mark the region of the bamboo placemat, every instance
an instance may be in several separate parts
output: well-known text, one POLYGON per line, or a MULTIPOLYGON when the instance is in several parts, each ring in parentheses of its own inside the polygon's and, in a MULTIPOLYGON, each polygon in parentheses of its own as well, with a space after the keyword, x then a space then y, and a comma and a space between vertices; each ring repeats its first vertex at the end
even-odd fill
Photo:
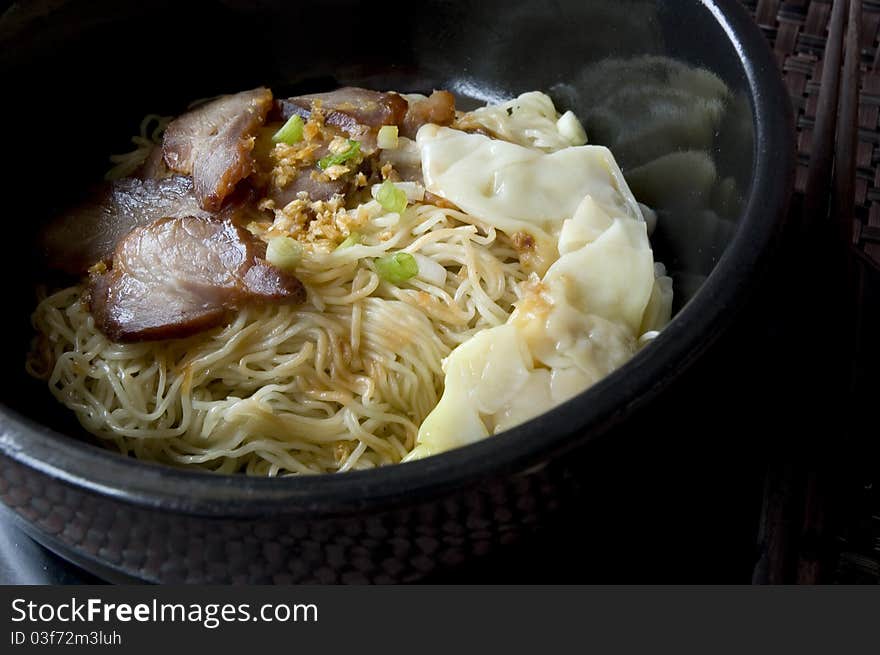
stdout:
MULTIPOLYGON (((846 392, 841 425, 846 434, 838 441, 841 452, 835 454, 830 476, 793 463, 769 472, 759 545, 764 554, 754 577, 759 582, 809 582, 880 583, 880 433, 876 406, 880 396, 880 229, 880 21, 880 0, 863 0, 858 18, 860 77, 855 162, 854 197, 851 202, 830 204, 848 207, 846 216, 838 217, 847 241, 856 313, 852 337, 850 379, 844 381, 846 392)), ((833 0, 743 0, 771 45, 789 91, 796 116, 798 163, 792 211, 801 211, 809 168, 833 0)))

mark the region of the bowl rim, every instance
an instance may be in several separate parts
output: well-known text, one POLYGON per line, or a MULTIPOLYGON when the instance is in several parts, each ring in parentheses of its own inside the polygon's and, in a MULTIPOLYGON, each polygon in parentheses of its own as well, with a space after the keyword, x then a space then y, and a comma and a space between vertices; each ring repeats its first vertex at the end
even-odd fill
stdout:
POLYGON ((276 514, 340 515, 434 496, 496 476, 523 473, 544 465, 550 458, 603 435, 626 415, 651 399, 713 342, 753 291, 781 230, 791 194, 794 175, 794 130, 789 98, 766 40, 743 6, 734 0, 699 0, 711 12, 736 51, 745 76, 754 115, 754 175, 750 194, 733 239, 700 289, 657 338, 652 347, 643 349, 629 362, 577 396, 530 421, 494 437, 418 461, 345 474, 265 478, 236 475, 222 475, 139 461, 57 432, 0 403, 0 453, 18 463, 78 488, 142 507, 205 516, 243 517, 276 514))

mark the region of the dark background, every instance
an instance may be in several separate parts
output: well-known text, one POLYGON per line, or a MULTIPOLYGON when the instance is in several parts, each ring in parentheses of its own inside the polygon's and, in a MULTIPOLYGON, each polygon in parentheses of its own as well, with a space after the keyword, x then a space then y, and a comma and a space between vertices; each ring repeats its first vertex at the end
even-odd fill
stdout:
MULTIPOLYGON (((878 350, 870 336, 880 331, 877 276, 870 270, 856 279, 836 265, 842 253, 818 234, 806 238, 798 232, 801 198, 796 195, 784 243, 753 298, 733 326, 711 350, 620 435, 604 440, 594 458, 604 464, 588 471, 579 501, 566 508, 545 530, 489 558, 478 559, 452 573, 427 580, 434 583, 711 582, 745 583, 765 580, 766 568, 783 554, 790 576, 801 561, 821 560, 826 563, 822 580, 869 581, 872 570, 870 556, 880 545, 880 491, 877 484, 878 457, 876 411, 878 350), (824 524, 804 526, 803 487, 817 476, 821 481, 824 524), (780 546, 774 537, 783 527, 799 537, 780 546)), ((0 523, 0 583, 54 583, 95 581, 30 541, 7 521, 0 523)), ((806 17, 810 2, 782 3, 793 17, 806 17)), ((766 3, 746 2, 754 10, 766 3)), ((804 110, 797 107, 800 129, 804 110)))

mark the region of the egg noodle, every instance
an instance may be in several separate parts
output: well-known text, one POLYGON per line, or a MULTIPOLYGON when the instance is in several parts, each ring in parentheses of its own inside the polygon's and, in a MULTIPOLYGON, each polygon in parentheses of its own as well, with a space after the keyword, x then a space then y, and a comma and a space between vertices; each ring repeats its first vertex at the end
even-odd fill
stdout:
POLYGON ((455 210, 417 203, 400 215, 376 215, 364 231, 364 242, 370 242, 369 231, 391 238, 330 252, 305 252, 297 274, 307 288, 308 302, 300 306, 244 307, 227 327, 179 340, 126 344, 112 343, 98 330, 83 298, 84 286, 72 286, 51 295, 39 303, 32 321, 41 336, 28 364, 31 374, 46 378, 55 397, 75 413, 84 427, 125 453, 148 460, 258 475, 343 471, 399 462, 413 447, 420 423, 438 402, 443 380, 441 361, 454 347, 482 329, 504 323, 511 312, 520 283, 526 278, 512 244, 500 233, 455 210), (379 278, 372 259, 393 250, 421 254, 447 270, 445 285, 432 285, 414 277, 399 287, 379 278))
MULTIPOLYGON (((256 304, 239 308, 227 326, 182 339, 115 344, 99 331, 89 310, 85 284, 71 286, 41 298, 32 318, 37 335, 27 361, 29 374, 45 380, 57 400, 73 411, 84 428, 124 454, 146 460, 220 472, 272 476, 367 469, 430 454, 527 419, 572 396, 626 361, 670 319, 672 284, 660 264, 654 266, 642 216, 616 165, 604 149, 562 153, 567 146, 585 144, 583 129, 570 112, 559 117, 548 96, 535 92, 459 117, 461 130, 480 126, 533 151, 582 158, 574 165, 598 167, 603 186, 595 187, 601 206, 587 198, 562 228, 559 244, 548 249, 562 274, 531 275, 516 233, 470 213, 427 203, 420 193, 402 213, 388 212, 374 199, 349 209, 330 202, 324 219, 307 225, 275 207, 275 224, 251 229, 265 238, 298 231, 304 250, 295 272, 308 292, 303 305, 256 304), (566 308, 582 268, 609 288, 612 321, 566 308), (397 284, 377 271, 376 258, 401 251, 414 255, 420 274, 397 284), (637 286, 643 296, 629 328, 614 314, 637 286), (544 312, 548 334, 524 328, 523 317, 544 312), (619 257, 618 270, 594 263, 608 254, 619 257), (495 414, 485 426, 468 413, 495 414), (522 339, 531 339, 534 365, 522 339), (578 251, 594 259, 575 260, 578 251)), ((159 139, 168 118, 147 116, 134 140, 135 151, 114 157, 110 178, 132 174, 159 139)), ((496 146, 451 133, 445 141, 435 141, 435 154, 462 142, 462 160, 496 146)), ((576 170, 560 183, 548 158, 528 163, 534 175, 543 165, 546 184, 554 188, 584 188, 576 170)), ((534 155, 498 147, 492 153, 511 152, 513 171, 534 155)), ((533 197, 524 211, 550 212, 533 197)), ((436 179, 450 169, 433 161, 432 173, 436 179)), ((460 179, 481 189, 478 175, 465 174, 460 179)), ((599 312, 603 294, 591 292, 599 312)), ((496 200, 478 194, 475 205, 496 200)))
POLYGON ((110 160, 114 165, 105 175, 105 180, 113 180, 122 178, 133 174, 138 167, 142 165, 156 144, 160 142, 163 132, 172 118, 171 116, 161 116, 154 114, 146 115, 140 125, 139 133, 130 139, 135 149, 129 152, 110 156, 110 160))

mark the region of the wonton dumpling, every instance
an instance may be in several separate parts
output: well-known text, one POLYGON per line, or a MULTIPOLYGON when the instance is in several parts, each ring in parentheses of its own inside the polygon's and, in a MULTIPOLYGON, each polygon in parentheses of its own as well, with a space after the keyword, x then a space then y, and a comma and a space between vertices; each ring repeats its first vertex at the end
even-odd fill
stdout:
POLYGON ((534 91, 525 93, 512 100, 502 103, 479 108, 466 114, 459 124, 464 129, 481 128, 506 141, 547 152, 551 152, 571 146, 585 145, 587 141, 583 126, 571 111, 559 116, 551 98, 543 93, 534 91))
POLYGON ((484 136, 433 125, 424 125, 417 134, 426 189, 509 234, 522 230, 551 232, 559 229, 563 221, 571 217, 585 196, 589 195, 606 213, 641 219, 640 211, 609 149, 598 146, 568 147, 549 154, 484 136))
POLYGON ((524 231, 556 239, 557 258, 540 281, 534 276, 506 325, 484 330, 456 348, 444 361, 445 387, 442 399, 421 425, 416 448, 407 459, 416 459, 475 441, 522 423, 579 393, 627 361, 634 354, 648 304, 664 300, 655 280, 655 269, 645 221, 609 150, 581 145, 546 154, 515 145, 436 126, 424 126, 417 135, 427 189, 458 204, 464 210, 504 232, 524 231))

